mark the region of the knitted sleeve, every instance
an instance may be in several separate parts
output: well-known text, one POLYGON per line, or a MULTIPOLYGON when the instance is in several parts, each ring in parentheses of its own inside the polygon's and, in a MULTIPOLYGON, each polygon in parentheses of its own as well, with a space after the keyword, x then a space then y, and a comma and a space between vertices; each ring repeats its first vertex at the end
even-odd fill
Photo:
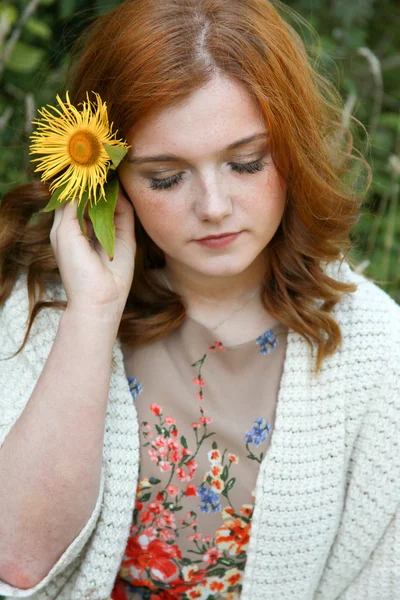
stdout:
POLYGON ((372 400, 371 407, 364 426, 364 440, 359 441, 365 455, 363 471, 359 475, 358 485, 361 499, 359 510, 367 517, 359 530, 360 534, 354 541, 354 555, 366 561, 363 565, 359 560, 354 561, 359 572, 354 573, 354 578, 340 597, 340 600, 353 600, 358 597, 367 600, 399 600, 400 596, 400 406, 400 308, 396 306, 393 310, 392 330, 388 336, 388 365, 376 389, 376 396, 372 400), (379 540, 372 547, 371 540, 379 540))
MULTIPOLYGON (((400 435, 400 307, 390 300, 388 321, 385 325, 385 347, 374 354, 374 343, 371 339, 369 351, 377 365, 382 365, 376 384, 369 396, 364 416, 352 448, 342 518, 334 544, 316 595, 314 600, 400 600, 400 435)), ((378 306, 374 317, 379 325, 379 311, 387 310, 388 306, 382 295, 382 307, 378 306)))
MULTIPOLYGON (((36 318, 31 334, 25 347, 15 358, 0 361, 0 450, 13 426, 23 411, 36 384, 54 342, 60 316, 59 311, 49 311, 43 310, 36 318)), ((7 301, 0 309, 0 358, 10 357, 20 346, 24 336, 28 307, 27 291, 24 277, 20 277, 7 301)), ((28 589, 19 589, 8 584, 0 581, 0 594, 12 598, 24 598, 45 587, 59 574, 65 570, 83 550, 85 545, 94 529, 101 510, 105 477, 102 471, 99 495, 94 509, 85 526, 45 577, 35 587, 28 589)))

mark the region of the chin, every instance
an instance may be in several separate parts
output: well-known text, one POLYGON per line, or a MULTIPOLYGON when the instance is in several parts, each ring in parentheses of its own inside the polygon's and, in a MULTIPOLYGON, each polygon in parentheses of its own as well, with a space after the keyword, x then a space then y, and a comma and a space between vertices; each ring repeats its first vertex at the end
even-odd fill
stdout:
POLYGON ((240 260, 234 257, 229 257, 229 260, 223 260, 228 257, 216 257, 212 258, 206 259, 196 264, 194 263, 187 266, 203 275, 213 277, 227 277, 240 275, 242 273, 253 263, 253 260, 243 260, 242 256, 240 260))

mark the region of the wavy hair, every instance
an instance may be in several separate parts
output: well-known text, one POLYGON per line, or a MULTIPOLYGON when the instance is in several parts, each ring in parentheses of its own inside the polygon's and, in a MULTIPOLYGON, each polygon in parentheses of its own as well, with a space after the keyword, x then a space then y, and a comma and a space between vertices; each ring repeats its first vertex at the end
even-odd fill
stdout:
MULTIPOLYGON (((96 91, 107 102, 110 119, 122 137, 142 117, 180 103, 208 82, 215 72, 220 72, 244 84, 258 103, 269 131, 272 157, 277 169, 287 182, 287 201, 281 224, 267 247, 268 265, 261 292, 264 307, 275 318, 303 336, 311 347, 317 346, 315 371, 319 371, 324 358, 334 353, 342 343, 341 331, 331 312, 343 294, 355 291, 357 286, 331 278, 322 266, 343 259, 352 246, 349 233, 359 219, 362 200, 371 178, 369 165, 354 148, 350 130, 342 125, 343 108, 340 96, 333 84, 318 71, 290 19, 307 26, 306 22, 289 8, 277 1, 261 0, 128 0, 93 21, 75 43, 67 79, 72 103, 84 102, 88 90, 96 91), (354 164, 362 164, 367 172, 364 189, 357 191, 359 177, 355 175, 354 164)), ((50 199, 48 184, 32 181, 6 193, 0 208, 0 307, 9 296, 21 269, 26 269, 29 300, 29 324, 20 351, 24 347, 36 314, 45 307, 65 309, 67 302, 42 300, 46 282, 61 279, 49 238, 53 217, 52 213, 38 213, 50 199), (39 288, 39 296, 34 295, 36 284, 39 288)), ((151 240, 136 217, 137 252, 134 278, 118 331, 120 342, 133 346, 150 342, 168 334, 180 325, 186 313, 183 298, 155 282, 153 269, 165 266, 164 252, 151 240)))

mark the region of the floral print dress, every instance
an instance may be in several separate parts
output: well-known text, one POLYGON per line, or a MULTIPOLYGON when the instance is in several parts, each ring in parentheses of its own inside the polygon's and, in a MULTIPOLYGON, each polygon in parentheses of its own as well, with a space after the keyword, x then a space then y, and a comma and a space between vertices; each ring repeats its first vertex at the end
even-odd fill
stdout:
POLYGON ((130 534, 110 600, 238 600, 240 596, 254 504, 254 492, 259 466, 268 449, 274 425, 276 405, 286 346, 287 327, 280 323, 261 334, 255 340, 228 347, 214 337, 212 331, 188 316, 183 324, 166 338, 136 350, 134 356, 134 377, 128 376, 127 381, 138 412, 140 444, 139 480, 130 534))

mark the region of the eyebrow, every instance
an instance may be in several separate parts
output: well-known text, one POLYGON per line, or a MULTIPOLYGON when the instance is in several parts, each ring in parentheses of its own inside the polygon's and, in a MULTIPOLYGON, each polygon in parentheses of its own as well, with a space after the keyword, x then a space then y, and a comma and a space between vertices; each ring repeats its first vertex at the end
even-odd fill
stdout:
MULTIPOLYGON (((145 157, 132 157, 126 160, 130 163, 141 164, 149 162, 169 162, 182 161, 186 160, 181 157, 172 154, 170 155, 144 156, 145 157)), ((218 152, 218 154, 232 150, 240 146, 260 138, 268 137, 268 131, 263 133, 259 133, 239 140, 231 144, 223 150, 218 152)))

